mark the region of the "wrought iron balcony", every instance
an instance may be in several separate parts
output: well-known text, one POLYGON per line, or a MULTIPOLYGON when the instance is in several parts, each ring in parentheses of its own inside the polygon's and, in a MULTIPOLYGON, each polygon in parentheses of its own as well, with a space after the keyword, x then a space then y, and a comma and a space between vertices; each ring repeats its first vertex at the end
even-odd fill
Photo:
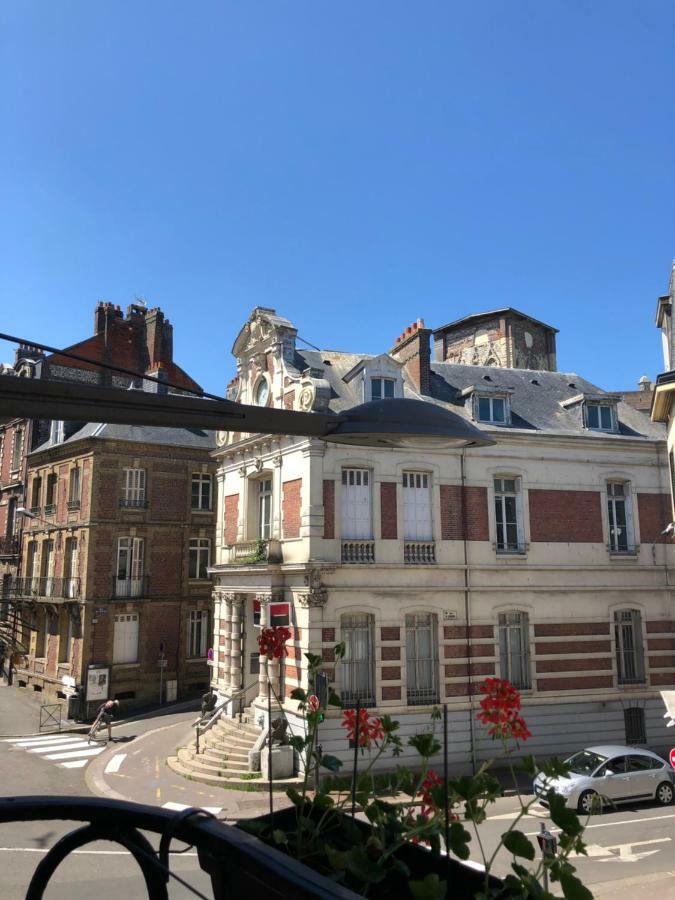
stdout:
POLYGON ((428 565, 436 563, 435 550, 435 541, 404 541, 404 563, 407 565, 428 565))
POLYGON ((11 557, 18 556, 20 545, 18 538, 14 537, 2 536, 0 539, 0 557, 11 557))
POLYGON ((144 497, 135 497, 131 498, 121 497, 119 500, 119 507, 123 509, 146 509, 149 505, 149 500, 144 497))
POLYGON ((344 540, 342 543, 342 550, 341 557, 342 563, 353 564, 371 564, 375 562, 375 540, 344 540))
POLYGON ((52 503, 47 503, 44 508, 44 516, 51 516, 55 514, 56 510, 56 504, 52 503))
POLYGON ((12 578, 10 585, 10 593, 13 598, 20 599, 58 599, 62 600, 79 599, 80 595, 80 579, 76 577, 30 576, 12 578))
POLYGON ((84 823, 55 842, 38 864, 26 892, 28 898, 42 898, 61 862, 77 849, 99 840, 111 841, 127 849, 140 868, 149 900, 169 900, 168 882, 176 876, 171 871, 171 853, 172 840, 196 847, 200 869, 210 877, 213 900, 237 900, 259 896, 272 900, 282 900, 294 896, 301 899, 348 900, 357 896, 340 885, 335 885, 299 862, 233 826, 226 825, 204 810, 189 808, 179 812, 128 802, 85 797, 26 796, 0 799, 0 823, 58 821, 84 823), (143 832, 154 834, 159 838, 157 851, 143 832))
POLYGON ((73 500, 67 500, 67 507, 68 511, 80 510, 81 502, 79 499, 73 500))
POLYGON ((144 597, 149 597, 149 576, 145 575, 137 577, 125 578, 113 577, 112 588, 112 598, 125 599, 144 597))

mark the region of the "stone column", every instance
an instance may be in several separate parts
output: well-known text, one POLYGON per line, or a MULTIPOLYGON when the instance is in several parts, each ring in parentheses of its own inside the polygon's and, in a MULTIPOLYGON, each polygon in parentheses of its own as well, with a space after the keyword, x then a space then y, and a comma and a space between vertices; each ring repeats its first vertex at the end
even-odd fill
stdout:
POLYGON ((231 667, 232 637, 232 615, 233 603, 235 596, 233 593, 227 593, 222 595, 221 614, 221 628, 224 633, 224 643, 222 648, 224 675, 224 686, 232 690, 231 667))
MULTIPOLYGON (((259 697, 266 700, 268 696, 268 660, 266 656, 261 654, 259 658, 259 697)), ((269 626, 270 620, 270 604, 271 596, 267 594, 257 594, 256 599, 260 604, 260 626, 261 630, 269 626)))
POLYGON ((231 691, 236 691, 241 687, 242 671, 241 647, 242 629, 242 610, 243 600, 240 596, 234 595, 234 599, 231 602, 231 628, 230 633, 231 637, 230 648, 230 685, 231 691))

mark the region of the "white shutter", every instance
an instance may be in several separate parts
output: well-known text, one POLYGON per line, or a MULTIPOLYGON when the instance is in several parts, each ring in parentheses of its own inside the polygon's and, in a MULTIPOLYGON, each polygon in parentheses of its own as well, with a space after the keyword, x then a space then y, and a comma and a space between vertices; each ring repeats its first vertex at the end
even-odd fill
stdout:
POLYGON ((430 478, 427 473, 407 472, 403 474, 404 528, 404 539, 429 541, 433 539, 430 485, 430 478))
POLYGON ((366 469, 344 469, 342 475, 342 537, 349 539, 372 539, 372 526, 370 472, 366 469))
POLYGON ((138 614, 121 614, 115 616, 114 631, 113 662, 115 664, 138 662, 138 639, 139 627, 138 614))
POLYGON ((131 567, 130 550, 131 538, 118 538, 118 545, 117 576, 118 581, 125 581, 129 579, 131 567))

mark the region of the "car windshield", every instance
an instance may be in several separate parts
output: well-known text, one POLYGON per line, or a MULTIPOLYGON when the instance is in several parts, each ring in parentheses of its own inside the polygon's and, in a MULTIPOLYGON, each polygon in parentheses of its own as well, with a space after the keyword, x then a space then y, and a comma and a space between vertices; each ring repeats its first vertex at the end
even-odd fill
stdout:
POLYGON ((591 774, 594 770, 609 759, 589 750, 584 750, 577 753, 565 760, 571 771, 576 774, 591 774))

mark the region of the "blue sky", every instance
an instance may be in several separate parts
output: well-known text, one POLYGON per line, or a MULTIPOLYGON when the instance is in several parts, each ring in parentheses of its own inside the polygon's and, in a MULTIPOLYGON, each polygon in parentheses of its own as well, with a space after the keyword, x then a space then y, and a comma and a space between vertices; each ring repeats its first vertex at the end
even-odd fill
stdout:
MULTIPOLYGON (((673 231, 675 118, 675 7, 670 1, 466 2, 255 2, 31 2, 5 0, 0 10, 0 330, 63 346, 89 335, 98 298, 126 305, 139 295, 162 307, 174 324, 175 359, 208 389, 220 393, 233 371, 230 345, 254 305, 272 306, 297 324, 301 336, 324 348, 381 353, 419 315, 433 328, 475 311, 511 305, 558 327, 559 368, 579 372, 607 389, 632 388, 643 373, 653 376, 662 366, 654 316, 656 297, 665 291, 675 247, 673 231)), ((11 359, 11 347, 0 344, 0 360, 11 359)))

